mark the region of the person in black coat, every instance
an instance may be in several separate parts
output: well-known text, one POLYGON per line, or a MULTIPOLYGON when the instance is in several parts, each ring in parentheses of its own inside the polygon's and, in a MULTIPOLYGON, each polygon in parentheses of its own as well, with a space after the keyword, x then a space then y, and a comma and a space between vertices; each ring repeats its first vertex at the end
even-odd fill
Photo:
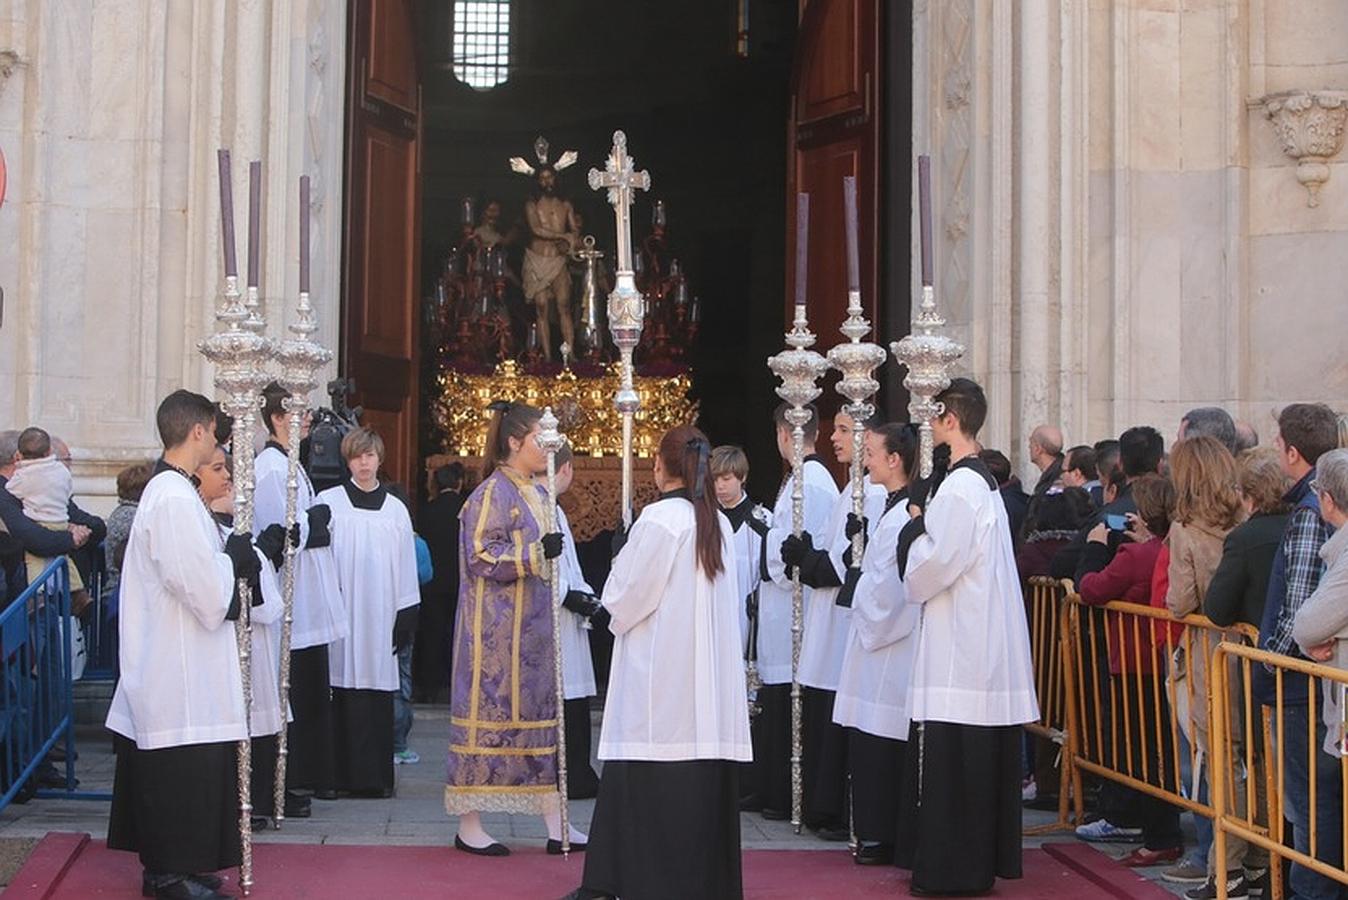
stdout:
POLYGON ((1284 496, 1291 487, 1290 480, 1281 467, 1276 450, 1271 447, 1246 451, 1238 459, 1238 473, 1242 497, 1249 518, 1230 532, 1224 540, 1222 556, 1205 596, 1203 611, 1215 624, 1225 627, 1238 622, 1259 626, 1263 617, 1274 557, 1282 539, 1290 511, 1284 496))
POLYGON ((417 699, 431 702, 448 702, 450 658, 459 584, 459 515, 464 503, 465 468, 461 463, 455 462, 436 469, 431 476, 431 488, 435 496, 423 509, 418 522, 418 532, 429 546, 434 573, 432 580, 422 587, 422 603, 413 655, 413 681, 417 699))

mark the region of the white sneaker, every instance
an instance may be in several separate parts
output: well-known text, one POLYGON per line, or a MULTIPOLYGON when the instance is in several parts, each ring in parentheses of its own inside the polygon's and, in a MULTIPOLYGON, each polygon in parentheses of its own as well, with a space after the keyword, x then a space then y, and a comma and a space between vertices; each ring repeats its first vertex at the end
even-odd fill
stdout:
POLYGON ((404 751, 393 753, 393 763, 396 765, 410 765, 419 763, 420 759, 418 753, 409 749, 404 751))
POLYGON ((1115 826, 1107 820, 1102 818, 1087 824, 1079 826, 1075 830, 1077 837, 1088 842, 1105 842, 1140 843, 1143 839, 1141 828, 1126 828, 1115 826))

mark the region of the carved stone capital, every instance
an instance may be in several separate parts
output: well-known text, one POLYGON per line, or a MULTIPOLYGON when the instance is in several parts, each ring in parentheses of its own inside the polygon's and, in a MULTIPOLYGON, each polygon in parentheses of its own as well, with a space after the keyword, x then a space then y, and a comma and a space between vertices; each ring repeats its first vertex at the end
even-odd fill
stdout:
POLYGON ((1341 151, 1344 140, 1345 125, 1348 121, 1348 92, 1327 90, 1311 91, 1295 90, 1268 95, 1259 101, 1265 115, 1271 122, 1285 154, 1297 162, 1297 179, 1308 191, 1308 207, 1319 206, 1319 189, 1330 176, 1329 160, 1341 151))

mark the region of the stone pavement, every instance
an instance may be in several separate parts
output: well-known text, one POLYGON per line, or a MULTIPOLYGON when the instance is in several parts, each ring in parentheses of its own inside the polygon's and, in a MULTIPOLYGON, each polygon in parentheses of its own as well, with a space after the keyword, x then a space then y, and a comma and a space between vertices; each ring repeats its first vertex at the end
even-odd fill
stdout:
MULTIPOLYGON (((334 801, 313 800, 311 819, 285 821, 283 830, 257 833, 256 841, 348 845, 409 845, 450 847, 454 834, 454 820, 443 811, 444 752, 448 739, 448 711, 444 706, 418 706, 409 744, 421 757, 420 764, 396 767, 398 781, 397 796, 389 799, 341 799, 334 801)), ((11 805, 0 813, 0 839, 41 837, 50 831, 87 832, 96 839, 106 838, 108 804, 104 801, 42 799, 11 805)), ((796 836, 789 822, 770 822, 751 812, 740 816, 743 849, 845 851, 846 844, 824 842, 807 832, 796 836)), ((111 791, 113 759, 107 733, 99 727, 81 727, 77 735, 79 758, 75 768, 81 790, 111 791)), ((533 816, 494 814, 483 816, 488 829, 502 842, 524 846, 539 843, 547 836, 541 819, 533 816)), ((572 824, 585 831, 592 815, 594 800, 571 802, 572 824)), ((1026 838, 1025 847, 1036 847, 1047 841, 1074 840, 1069 834, 1026 838)), ((1049 812, 1025 811, 1025 826, 1053 821, 1049 812)), ((1123 845, 1097 847, 1112 856, 1121 856, 1130 848, 1123 845)), ((597 747, 598 718, 596 713, 594 742, 597 747)), ((1142 873, 1158 879, 1157 870, 1142 873)))

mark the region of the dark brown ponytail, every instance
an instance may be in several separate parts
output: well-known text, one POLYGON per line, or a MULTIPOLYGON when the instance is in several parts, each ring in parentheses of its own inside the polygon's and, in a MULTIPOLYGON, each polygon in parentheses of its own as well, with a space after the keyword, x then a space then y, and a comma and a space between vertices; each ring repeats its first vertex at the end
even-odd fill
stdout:
POLYGON ((658 452, 665 471, 670 475, 682 478, 695 513, 696 543, 698 566, 710 580, 724 571, 719 511, 714 490, 714 481, 709 470, 710 443, 701 431, 690 425, 682 425, 668 431, 661 441, 658 452))
POLYGON ((527 436, 535 423, 541 418, 541 411, 529 405, 515 402, 495 401, 487 407, 491 414, 483 456, 482 479, 484 480, 494 472, 497 467, 510 456, 509 438, 521 439, 527 436))

